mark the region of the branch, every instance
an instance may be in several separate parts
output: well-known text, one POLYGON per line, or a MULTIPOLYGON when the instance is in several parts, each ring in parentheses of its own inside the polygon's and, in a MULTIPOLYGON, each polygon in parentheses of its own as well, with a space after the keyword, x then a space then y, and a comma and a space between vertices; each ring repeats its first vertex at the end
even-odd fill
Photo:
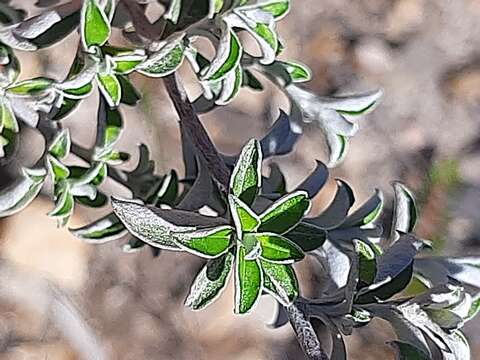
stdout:
POLYGON ((228 188, 229 184, 230 171, 215 147, 208 134, 200 121, 196 112, 187 97, 185 90, 175 74, 164 77, 164 83, 168 94, 178 114, 180 125, 189 137, 198 153, 203 159, 214 178, 225 192, 228 188))
POLYGON ((134 0, 123 0, 122 2, 125 7, 129 13, 137 34, 151 41, 156 41, 160 40, 164 31, 166 22, 161 22, 160 27, 157 23, 152 24, 150 22, 145 14, 144 9, 141 5, 134 0))
POLYGON ((307 316, 304 302, 298 300, 289 306, 285 308, 291 325, 295 332, 298 341, 307 359, 312 360, 329 360, 329 356, 325 352, 313 327, 307 316))

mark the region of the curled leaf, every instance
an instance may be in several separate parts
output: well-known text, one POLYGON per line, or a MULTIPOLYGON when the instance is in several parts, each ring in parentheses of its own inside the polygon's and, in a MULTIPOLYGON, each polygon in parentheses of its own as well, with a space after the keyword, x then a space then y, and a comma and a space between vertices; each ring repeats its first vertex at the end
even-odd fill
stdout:
POLYGON ((213 81, 222 79, 231 71, 235 69, 239 63, 242 55, 242 48, 236 34, 228 27, 224 26, 222 29, 222 34, 215 58, 210 65, 202 75, 202 79, 213 81))
POLYGON ((72 234, 88 243, 100 244, 119 239, 127 234, 127 230, 115 214, 111 213, 102 218, 95 221, 82 227, 74 229, 69 229, 72 234))
POLYGON ((248 205, 252 203, 261 185, 261 170, 262 154, 260 144, 257 140, 251 139, 243 148, 239 158, 231 176, 230 187, 232 194, 236 196, 248 205))
POLYGON ((99 5, 97 0, 85 0, 82 8, 81 17, 81 37, 85 50, 89 50, 91 46, 101 46, 105 44, 109 38, 111 29, 109 20, 102 7, 99 5))
POLYGON ((204 308, 210 304, 218 298, 225 287, 232 269, 234 260, 233 254, 229 252, 216 259, 209 260, 196 277, 190 289, 190 291, 185 301, 186 306, 194 310, 199 310, 204 308))
POLYGON ((34 200, 40 191, 48 172, 44 169, 31 169, 23 168, 23 174, 21 179, 17 182, 6 188, 0 192, 0 217, 4 217, 12 215, 22 210, 34 200))
POLYGON ((149 55, 145 61, 137 66, 136 70, 144 75, 152 77, 164 77, 176 71, 181 65, 183 61, 185 48, 183 39, 183 35, 165 43, 158 51, 157 51, 149 55))

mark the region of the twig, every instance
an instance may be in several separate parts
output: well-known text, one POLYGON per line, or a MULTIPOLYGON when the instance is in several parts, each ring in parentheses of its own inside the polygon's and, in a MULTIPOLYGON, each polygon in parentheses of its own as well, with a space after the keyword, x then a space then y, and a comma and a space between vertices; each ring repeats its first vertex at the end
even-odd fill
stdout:
MULTIPOLYGON (((164 78, 164 83, 168 94, 177 112, 181 129, 187 134, 196 150, 203 160, 222 191, 227 192, 229 185, 230 171, 215 147, 188 98, 186 92, 175 73, 164 78)), ((329 360, 328 356, 323 349, 310 321, 305 311, 305 304, 298 301, 287 308, 287 313, 291 324, 304 353, 309 360, 329 360)), ((131 12, 132 18, 139 15, 131 12)), ((126 3, 132 0, 122 0, 126 3)), ((157 40, 153 37, 149 40, 157 40)), ((135 23, 135 26, 140 25, 135 23)))
POLYGON ((165 21, 160 26, 156 23, 152 24, 147 18, 141 5, 134 0, 122 0, 123 4, 129 13, 137 34, 151 41, 157 41, 161 38, 165 28, 165 21))
POLYGON ((285 308, 291 325, 296 335, 298 341, 307 359, 312 360, 329 360, 329 356, 325 352, 315 331, 312 324, 309 319, 305 307, 305 305, 302 301, 298 300, 289 306, 285 308))
POLYGON ((164 78, 164 83, 168 94, 179 116, 180 125, 184 128, 198 153, 202 157, 213 176, 224 192, 228 188, 230 172, 224 161, 218 152, 205 129, 201 123, 192 105, 188 99, 185 90, 174 73, 164 78))

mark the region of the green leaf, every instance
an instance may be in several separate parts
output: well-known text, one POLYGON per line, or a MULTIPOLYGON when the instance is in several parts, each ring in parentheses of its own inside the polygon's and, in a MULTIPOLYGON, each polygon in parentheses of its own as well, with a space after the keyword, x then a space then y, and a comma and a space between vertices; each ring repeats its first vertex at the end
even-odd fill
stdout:
POLYGON ((269 14, 250 7, 241 9, 237 9, 224 18, 227 24, 231 27, 244 29, 254 37, 262 52, 261 64, 272 64, 275 60, 278 49, 278 38, 274 28, 273 16, 270 17, 272 21, 266 20, 264 16, 269 14))
POLYGON ((107 104, 106 99, 100 97, 97 118, 97 137, 95 147, 95 152, 98 153, 105 150, 110 149, 113 147, 119 138, 123 128, 123 120, 120 111, 116 108, 110 108, 107 104))
MULTIPOLYGON (((96 191, 96 188, 92 185, 88 185, 89 189, 95 190, 95 197, 81 196, 74 195, 74 197, 75 201, 81 205, 92 208, 97 208, 105 206, 108 202, 108 197, 100 191, 96 191)), ((86 187, 88 186, 83 185, 86 187)))
POLYGON ((226 285, 233 266, 234 256, 232 253, 229 252, 215 259, 209 260, 196 277, 190 289, 190 291, 185 301, 186 306, 194 310, 201 310, 213 302, 220 296, 226 285))
POLYGON ((262 155, 260 143, 255 139, 251 139, 243 148, 235 167, 232 173, 230 181, 230 189, 233 194, 248 205, 252 204, 256 196, 261 185, 261 171, 262 155))
POLYGON ((254 235, 255 234, 246 233, 248 234, 244 234, 241 240, 241 244, 245 249, 245 259, 248 260, 253 260, 259 258, 261 251, 260 243, 258 241, 254 235))
POLYGON ((22 81, 14 85, 7 88, 8 92, 15 95, 37 95, 49 89, 53 83, 53 80, 48 78, 42 77, 36 78, 22 81))
POLYGON ((113 108, 113 107, 117 107, 120 103, 121 97, 121 88, 120 83, 116 75, 107 73, 103 74, 97 74, 97 82, 99 86, 100 91, 104 97, 107 101, 108 105, 113 108))
POLYGON ((235 313, 240 314, 244 314, 250 312, 257 302, 260 296, 261 292, 263 278, 263 274, 257 260, 245 260, 245 250, 243 246, 237 246, 235 277, 235 313))
POLYGON ((108 164, 112 166, 116 166, 120 165, 129 160, 130 156, 128 153, 118 151, 108 148, 104 149, 95 149, 98 150, 94 153, 93 158, 94 161, 102 162, 106 162, 108 164))
POLYGON ((305 65, 296 62, 290 61, 286 62, 280 62, 285 68, 286 70, 289 74, 292 82, 295 83, 299 83, 306 82, 310 80, 311 80, 311 72, 309 68, 305 65))
POLYGON ((305 256, 301 248, 286 238, 280 235, 272 233, 256 233, 252 234, 259 242, 262 249, 260 257, 267 261, 283 264, 293 263, 293 262, 302 260, 305 256))
POLYGON ((133 54, 128 54, 115 57, 112 58, 113 66, 113 72, 117 74, 128 74, 135 70, 147 57, 141 54, 131 53, 133 54))
POLYGON ((53 180, 54 184, 56 184, 61 181, 68 178, 70 174, 69 169, 56 158, 50 155, 48 155, 47 160, 49 170, 53 180))
POLYGON ((261 39, 262 47, 262 49, 265 53, 265 45, 269 46, 273 51, 276 54, 278 43, 277 35, 276 35, 275 31, 265 24, 263 23, 257 23, 254 29, 255 34, 257 35, 257 39, 261 39))
POLYGON ((18 133, 19 129, 17 120, 9 102, 4 98, 0 103, 0 112, 1 110, 0 119, 0 133, 3 129, 7 129, 10 130, 15 133, 18 133))
POLYGON ((209 18, 213 18, 216 14, 220 13, 224 4, 224 0, 209 0, 209 18))
POLYGON ((243 80, 242 86, 246 86, 252 89, 253 90, 259 91, 263 91, 264 88, 260 81, 253 75, 251 71, 244 69, 243 80))
POLYGON ((236 65, 238 66, 233 71, 229 72, 226 77, 222 81, 222 88, 218 98, 215 102, 215 104, 220 105, 226 105, 232 101, 236 96, 240 90, 242 85, 243 73, 240 65, 236 65))
POLYGON ((119 239, 127 234, 127 230, 115 214, 111 213, 104 217, 82 227, 74 229, 69 229, 72 234, 88 243, 100 244, 119 239))
POLYGON ((348 148, 348 138, 342 135, 326 133, 327 144, 329 148, 330 155, 329 160, 328 167, 332 168, 335 167, 343 161, 346 155, 348 148))
POLYGON ((348 217, 344 224, 345 227, 350 226, 352 227, 369 225, 375 221, 379 217, 382 212, 383 208, 383 195, 380 190, 376 189, 374 195, 370 198, 361 206, 355 212, 348 216, 348 217))
POLYGON ((81 16, 81 37, 85 50, 89 50, 91 46, 101 46, 106 43, 110 35, 111 30, 109 20, 105 13, 96 0, 85 0, 83 6, 81 16))
POLYGON ((183 36, 180 36, 166 43, 157 51, 149 55, 147 59, 137 67, 137 71, 140 73, 150 77, 163 77, 173 73, 180 67, 184 59, 184 52, 185 48, 183 36))
POLYGON ((383 95, 383 90, 375 90, 369 92, 353 95, 340 96, 329 98, 323 98, 324 103, 328 108, 334 109, 341 114, 351 116, 359 116, 364 114, 368 111, 373 109, 376 106, 383 95))
POLYGON ((322 246, 325 241, 327 237, 327 232, 324 230, 312 224, 302 222, 283 235, 302 248, 303 251, 307 252, 312 251, 322 246))
POLYGON ((72 214, 74 206, 74 200, 72 194, 68 190, 64 190, 56 202, 55 208, 47 214, 50 217, 58 218, 64 224, 72 214))
POLYGON ((430 360, 429 356, 419 349, 413 345, 406 342, 396 341, 392 341, 387 343, 392 346, 395 351, 395 360, 430 360))
POLYGON ((102 163, 94 163, 90 168, 86 168, 82 167, 74 166, 69 167, 70 173, 70 177, 72 184, 77 186, 82 185, 91 184, 95 186, 98 186, 103 183, 107 175, 107 168, 106 164, 102 163))
POLYGON ((93 89, 93 84, 89 83, 75 89, 65 89, 63 92, 65 96, 66 97, 70 99, 82 99, 89 96, 91 93, 93 89))
POLYGON ((239 40, 236 34, 228 27, 224 26, 222 30, 222 34, 219 45, 216 52, 216 55, 210 65, 202 75, 202 80, 208 80, 213 81, 223 79, 230 71, 234 71, 239 63, 242 56, 242 48, 239 40))
POLYGON ((64 97, 62 103, 59 108, 54 108, 52 109, 51 120, 54 121, 59 121, 65 118, 69 115, 75 110, 79 103, 79 101, 77 100, 70 99, 66 97, 64 97))
POLYGON ((119 80, 121 87, 121 103, 126 105, 133 106, 137 105, 141 99, 141 94, 126 77, 121 75, 117 75, 117 79, 119 80))
POLYGON ((225 253, 230 247, 233 228, 229 226, 222 226, 214 228, 179 234, 176 239, 179 246, 189 252, 205 258, 215 258, 225 253))
POLYGON ((66 80, 56 85, 56 88, 60 90, 64 95, 67 98, 76 100, 85 98, 90 95, 93 89, 93 85, 92 83, 96 74, 98 65, 92 61, 89 61, 87 65, 83 60, 76 57, 72 65, 66 80))
POLYGON ((57 136, 53 141, 49 147, 48 152, 54 157, 58 159, 64 159, 70 152, 71 142, 70 133, 68 129, 63 129, 57 136))
POLYGON ((357 239, 358 240, 354 240, 355 248, 358 255, 359 267, 359 280, 361 281, 363 286, 372 284, 375 278, 377 269, 376 268, 376 255, 375 253, 368 244, 364 242, 357 239))
POLYGON ((260 215, 261 224, 258 229, 259 232, 274 232, 280 234, 287 232, 298 224, 308 212, 311 206, 311 202, 306 191, 297 191, 287 195, 278 200, 260 215))
POLYGON ((405 233, 409 233, 413 231, 415 224, 417 220, 417 211, 414 197, 410 190, 406 186, 396 181, 393 185, 395 194, 393 221, 392 227, 392 231, 399 231, 405 233))
POLYGON ((228 199, 230 207, 231 215, 234 221, 237 232, 238 239, 241 239, 243 233, 255 231, 258 227, 260 225, 260 221, 257 215, 243 202, 235 196, 230 194, 228 199))
POLYGON ((0 191, 0 217, 4 217, 12 215, 22 210, 34 200, 40 191, 48 172, 44 168, 38 169, 32 169, 22 168, 22 179, 0 191))
POLYGON ((287 306, 291 305, 298 296, 299 295, 297 278, 294 270, 291 265, 275 264, 261 260, 261 265, 264 275, 264 289, 277 299, 282 305, 287 306))
POLYGON ((464 320, 467 321, 468 321, 474 318, 480 311, 480 295, 478 294, 476 294, 473 298, 471 303, 470 308, 467 315, 464 320))
POLYGON ((276 21, 280 20, 285 16, 288 14, 290 7, 290 0, 275 0, 271 1, 268 1, 257 5, 260 9, 271 14, 275 19, 276 21))
POLYGON ((0 73, 0 84, 2 87, 14 83, 17 79, 20 73, 20 63, 18 59, 15 55, 13 51, 10 47, 4 45, 0 45, 0 62, 2 66, 0 73))
POLYGON ((385 300, 402 291, 408 284, 412 277, 414 256, 428 244, 412 235, 407 234, 403 234, 397 242, 396 242, 380 256, 376 258, 377 270, 372 285, 363 289, 358 294, 357 302, 362 304, 374 301, 377 299, 385 300))
POLYGON ((225 225, 225 219, 199 215, 195 213, 173 209, 167 210, 142 205, 132 201, 128 201, 112 198, 112 206, 115 213, 128 229, 131 234, 150 245, 159 248, 165 248, 171 250, 179 250, 177 243, 182 236, 185 240, 185 233, 191 232, 219 225, 225 225))

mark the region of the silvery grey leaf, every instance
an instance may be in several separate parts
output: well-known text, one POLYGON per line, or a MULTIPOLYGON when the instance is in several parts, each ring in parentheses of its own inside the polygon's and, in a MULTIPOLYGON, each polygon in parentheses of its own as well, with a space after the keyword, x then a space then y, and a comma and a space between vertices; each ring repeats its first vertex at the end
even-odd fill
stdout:
POLYGON ((104 217, 82 227, 73 229, 69 229, 72 234, 88 243, 101 244, 119 239, 128 233, 127 229, 123 225, 115 214, 111 213, 104 217))
POLYGON ((260 59, 260 63, 265 65, 273 63, 275 60, 278 47, 278 42, 277 35, 274 28, 274 20, 272 15, 264 11, 257 9, 244 9, 240 8, 234 10, 222 19, 232 27, 244 29, 255 39, 259 46, 262 53, 262 58, 260 59))
POLYGON ((28 169, 24 168, 22 176, 19 180, 10 186, 4 189, 0 193, 0 217, 4 217, 12 215, 22 210, 34 200, 40 191, 43 185, 43 183, 47 175, 47 171, 43 168, 39 169, 28 169))
POLYGON ((414 258, 419 251, 425 247, 425 242, 409 234, 402 234, 397 242, 387 249, 384 252, 381 256, 377 258, 377 273, 374 280, 375 283, 381 282, 389 278, 393 279, 397 276, 408 266, 412 263, 414 258))
POLYGON ((50 10, 28 19, 24 21, 12 30, 17 36, 28 39, 33 39, 37 37, 53 26, 56 22, 57 23, 63 19, 57 11, 50 10))
POLYGON ((34 100, 27 98, 16 97, 10 96, 9 100, 13 110, 17 117, 21 119, 25 123, 32 128, 36 128, 40 117, 38 112, 35 108, 39 106, 34 100))
POLYGON ((413 231, 417 218, 417 211, 414 197, 410 190, 403 184, 399 182, 393 183, 395 197, 394 202, 394 209, 392 223, 392 235, 394 242, 398 237, 396 231, 408 233, 413 231))
POLYGON ((325 132, 326 141, 329 149, 329 160, 327 166, 331 168, 338 166, 344 159, 348 150, 349 142, 348 138, 344 136, 330 132, 325 132))
POLYGON ((88 84, 92 82, 98 69, 98 64, 94 62, 89 62, 82 70, 82 71, 71 78, 64 81, 60 83, 56 84, 56 87, 61 90, 77 89, 88 84))
POLYGON ((404 316, 401 311, 394 306, 389 304, 377 304, 369 307, 369 310, 373 312, 374 315, 385 320, 390 323, 396 334, 398 339, 413 345, 425 353, 431 358, 431 351, 426 336, 421 329, 416 326, 416 324, 411 322, 410 319, 404 316))
POLYGON ((4 44, 12 48, 25 51, 35 51, 37 48, 37 46, 27 40, 17 38, 12 32, 12 28, 6 28, 0 29, 0 41, 4 44))
POLYGON ((314 170, 302 183, 297 186, 296 190, 305 190, 308 194, 309 198, 315 197, 320 191, 328 180, 329 174, 328 168, 321 162, 317 160, 316 162, 316 166, 314 170))
POLYGON ((343 113, 355 115, 361 115, 367 111, 372 110, 374 106, 376 106, 383 95, 383 90, 379 89, 363 93, 348 95, 329 97, 319 97, 319 101, 323 103, 325 107, 339 111, 343 113))
POLYGON ((275 308, 273 317, 270 323, 266 324, 269 328, 276 329, 285 325, 288 323, 288 316, 283 305, 282 305, 277 301, 275 301, 275 308))
POLYGON ((370 223, 376 219, 380 214, 382 210, 383 204, 383 195, 380 190, 376 189, 375 194, 371 197, 360 207, 348 217, 344 224, 345 227, 352 226, 362 226, 370 223))
POLYGON ((420 250, 427 246, 426 242, 421 240, 410 234, 402 234, 397 242, 390 247, 386 249, 382 255, 376 258, 377 271, 373 283, 370 285, 361 289, 358 294, 357 302, 363 304, 370 303, 376 299, 380 299, 385 300, 402 291, 408 284, 412 278, 414 258, 420 250))
POLYGON ((264 159, 273 156, 278 156, 287 154, 291 152, 300 134, 294 132, 291 125, 288 115, 281 109, 279 116, 268 132, 260 141, 261 146, 264 159))
POLYGON ((131 234, 150 245, 159 248, 164 248, 170 250, 180 250, 174 238, 184 233, 219 225, 225 225, 226 221, 224 219, 209 217, 191 212, 179 210, 165 210, 140 204, 132 201, 120 200, 112 197, 112 206, 115 213, 126 227, 131 234))
POLYGON ((342 224, 346 218, 349 210, 354 203, 355 199, 352 190, 348 184, 341 180, 337 179, 336 181, 337 185, 337 190, 333 200, 323 212, 318 216, 314 218, 306 219, 306 221, 316 225, 324 229, 332 229, 342 224))
POLYGON ((423 278, 430 282, 432 286, 444 284, 449 282, 449 277, 464 284, 478 288, 480 288, 480 257, 476 256, 468 256, 466 257, 424 257, 416 259, 415 258, 414 265, 415 272, 419 274, 423 278))
POLYGON ((350 227, 344 227, 343 225, 338 228, 328 230, 328 238, 334 243, 346 241, 353 241, 354 239, 358 239, 370 243, 378 243, 378 239, 382 236, 383 232, 383 228, 380 224, 370 228, 350 227))
POLYGON ((70 191, 73 196, 87 197, 91 200, 95 199, 97 195, 97 191, 96 187, 90 184, 83 184, 79 185, 75 185, 70 188, 70 191))
POLYGON ((314 121, 319 123, 327 132, 331 132, 345 136, 352 136, 358 131, 358 125, 355 124, 349 121, 334 109, 327 107, 323 101, 313 93, 295 85, 291 85, 286 88, 286 90, 291 99, 296 102, 302 111, 303 115, 303 121, 308 123, 314 121))

